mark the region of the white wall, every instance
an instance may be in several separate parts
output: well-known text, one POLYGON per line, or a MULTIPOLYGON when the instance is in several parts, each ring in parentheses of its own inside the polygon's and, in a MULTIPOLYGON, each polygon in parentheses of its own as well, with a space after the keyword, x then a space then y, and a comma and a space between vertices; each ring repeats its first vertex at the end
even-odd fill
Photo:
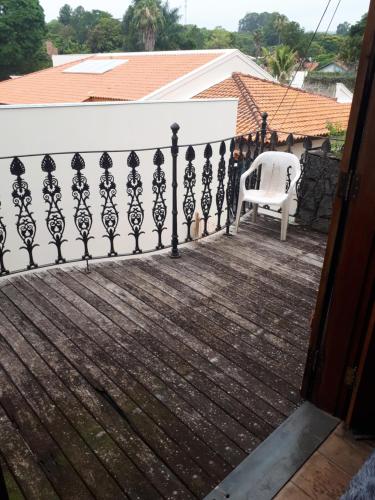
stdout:
POLYGON ((336 83, 336 91, 335 96, 336 98, 339 103, 352 103, 353 98, 353 94, 344 84, 340 83, 336 83))
MULTIPOLYGON (((170 126, 174 121, 180 124, 180 144, 203 143, 229 137, 235 134, 237 99, 209 101, 127 103, 90 103, 74 105, 34 106, 0 106, 0 117, 1 157, 28 154, 49 153, 66 151, 77 152, 93 150, 105 151, 128 149, 153 148, 169 145, 171 134, 170 126)), ((23 178, 27 181, 32 194, 32 210, 37 223, 36 243, 40 245, 34 250, 35 260, 40 265, 53 263, 56 257, 55 245, 47 245, 51 238, 47 230, 45 220, 47 206, 42 197, 42 186, 45 175, 40 168, 42 157, 21 159, 25 163, 26 172, 23 178)), ((6 267, 12 271, 25 268, 28 262, 27 251, 18 249, 22 244, 15 225, 17 212, 11 197, 12 185, 15 180, 9 169, 11 160, 2 159, 0 163, 1 182, 0 187, 0 214, 8 231, 6 247, 12 251, 4 256, 6 267)), ((57 167, 55 174, 62 189, 62 206, 66 221, 65 239, 70 240, 62 246, 65 259, 73 259, 82 257, 82 243, 76 240, 78 233, 74 225, 74 203, 72 197, 71 186, 74 173, 71 167, 72 154, 53 156, 57 167)), ((95 238, 88 244, 93 257, 107 256, 108 251, 108 240, 102 237, 105 232, 100 219, 101 201, 99 194, 99 178, 103 172, 99 167, 100 154, 82 154, 87 164, 83 174, 87 177, 91 193, 89 202, 94 220, 91 234, 95 238)), ((121 236, 114 240, 118 253, 128 253, 133 250, 134 238, 128 235, 130 228, 126 215, 128 199, 126 192, 126 181, 130 170, 126 165, 128 153, 112 153, 114 165, 112 172, 117 183, 117 203, 120 216, 118 231, 121 236)), ((145 218, 143 229, 146 233, 140 240, 143 251, 154 249, 157 240, 151 213, 153 197, 152 189, 153 159, 154 150, 147 152, 139 153, 141 164, 139 171, 142 176, 144 192, 142 196, 145 218)), ((171 220, 171 160, 169 149, 164 151, 166 161, 164 167, 167 180, 167 197, 168 215, 163 240, 166 245, 170 244, 171 220)), ((186 226, 182 226, 183 218, 181 207, 183 195, 183 181, 185 148, 181 148, 178 169, 179 195, 179 224, 180 240, 184 240, 186 226)), ((198 147, 195 165, 197 172, 197 207, 200 202, 202 167, 204 163, 203 147, 198 147)), ((219 144, 215 145, 212 161, 214 167, 213 196, 215 194, 219 144)), ((215 208, 214 204, 211 211, 213 227, 215 208)))

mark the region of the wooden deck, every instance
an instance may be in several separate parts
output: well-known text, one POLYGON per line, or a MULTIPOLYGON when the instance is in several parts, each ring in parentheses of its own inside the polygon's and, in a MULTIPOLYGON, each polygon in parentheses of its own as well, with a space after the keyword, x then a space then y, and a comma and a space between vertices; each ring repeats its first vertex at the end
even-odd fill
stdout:
POLYGON ((216 236, 181 248, 182 259, 173 260, 166 254, 92 265, 89 275, 81 268, 55 269, 0 281, 0 461, 11 498, 44 499, 113 499, 203 498, 297 407, 309 332, 309 323, 319 281, 326 238, 318 234, 290 226, 287 243, 279 242, 279 223, 259 218, 259 223, 243 222, 237 237, 216 236))

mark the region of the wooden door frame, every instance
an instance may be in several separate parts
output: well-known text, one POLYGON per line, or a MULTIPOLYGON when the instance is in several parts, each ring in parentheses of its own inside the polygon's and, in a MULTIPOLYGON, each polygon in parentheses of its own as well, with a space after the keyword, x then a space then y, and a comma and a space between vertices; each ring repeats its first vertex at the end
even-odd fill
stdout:
POLYGON ((345 382, 345 375, 348 367, 354 366, 360 356, 364 337, 364 321, 372 286, 367 274, 373 248, 373 230, 375 214, 375 130, 375 0, 371 0, 350 117, 346 143, 341 164, 339 188, 335 201, 315 313, 313 318, 309 349, 301 395, 323 409, 343 419, 346 415, 350 399, 351 389, 345 382), (355 190, 358 177, 360 184, 357 195, 355 190))

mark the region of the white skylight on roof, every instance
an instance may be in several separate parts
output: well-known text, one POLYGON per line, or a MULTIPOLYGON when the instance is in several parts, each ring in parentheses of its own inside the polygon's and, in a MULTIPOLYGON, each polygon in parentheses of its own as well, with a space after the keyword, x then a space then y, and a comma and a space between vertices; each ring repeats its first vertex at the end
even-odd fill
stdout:
POLYGON ((117 59, 90 59, 92 60, 87 60, 66 69, 62 72, 69 73, 73 73, 96 74, 102 74, 111 70, 127 62, 127 60, 117 59))

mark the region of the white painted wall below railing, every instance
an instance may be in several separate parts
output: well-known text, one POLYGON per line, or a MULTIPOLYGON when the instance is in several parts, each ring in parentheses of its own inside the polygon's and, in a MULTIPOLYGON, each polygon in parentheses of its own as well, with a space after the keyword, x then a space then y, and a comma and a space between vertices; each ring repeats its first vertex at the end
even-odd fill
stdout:
MULTIPOLYGON (((155 167, 152 160, 156 147, 170 145, 171 132, 170 125, 176 121, 181 127, 179 135, 180 144, 205 143, 233 136, 235 132, 237 108, 237 99, 210 101, 123 103, 95 103, 71 105, 27 106, 0 106, 0 157, 69 151, 78 152, 93 150, 104 151, 153 148, 153 151, 139 152, 140 164, 139 171, 142 177, 143 187, 142 199, 145 217, 140 245, 144 251, 155 249, 158 234, 153 233, 152 205, 154 197, 152 190, 152 177, 155 167)), ((26 171, 22 178, 28 183, 32 197, 31 210, 37 224, 35 243, 39 245, 34 251, 35 261, 39 266, 54 263, 56 256, 56 247, 49 244, 51 238, 45 223, 47 204, 43 201, 42 187, 46 175, 41 169, 42 156, 22 158, 26 171)), ((12 199, 12 186, 16 178, 10 174, 10 159, 0 160, 0 216, 6 226, 7 238, 5 248, 11 251, 4 256, 5 265, 9 271, 24 269, 28 263, 28 256, 16 229, 17 210, 12 199)), ((74 172, 71 167, 72 154, 52 156, 56 164, 55 174, 62 191, 61 207, 66 220, 65 240, 62 249, 66 260, 79 259, 83 253, 83 243, 76 239, 79 235, 74 224, 74 202, 71 189, 74 172)), ((87 166, 82 173, 86 176, 90 187, 89 205, 93 215, 92 238, 89 243, 90 253, 95 257, 107 256, 110 244, 106 238, 100 215, 102 200, 99 194, 99 181, 103 171, 99 166, 100 154, 82 154, 87 166)), ((130 171, 127 165, 127 153, 112 153, 113 164, 112 173, 117 184, 116 202, 120 217, 115 244, 118 254, 131 253, 134 247, 134 239, 127 219, 128 199, 126 188, 127 177, 130 171)), ((171 183, 172 163, 169 149, 163 151, 165 158, 164 170, 167 179, 166 202, 168 211, 163 238, 164 245, 169 245, 171 236, 171 183)), ((184 157, 187 148, 181 148, 178 166, 178 178, 179 228, 180 240, 184 241, 186 228, 183 224, 182 202, 183 198, 183 176, 186 164, 184 157)), ((197 175, 196 196, 198 209, 202 190, 201 178, 204 161, 203 153, 204 146, 196 147, 196 159, 194 163, 197 175)), ((213 146, 213 177, 212 188, 213 198, 211 228, 215 225, 215 201, 219 143, 213 146)))

